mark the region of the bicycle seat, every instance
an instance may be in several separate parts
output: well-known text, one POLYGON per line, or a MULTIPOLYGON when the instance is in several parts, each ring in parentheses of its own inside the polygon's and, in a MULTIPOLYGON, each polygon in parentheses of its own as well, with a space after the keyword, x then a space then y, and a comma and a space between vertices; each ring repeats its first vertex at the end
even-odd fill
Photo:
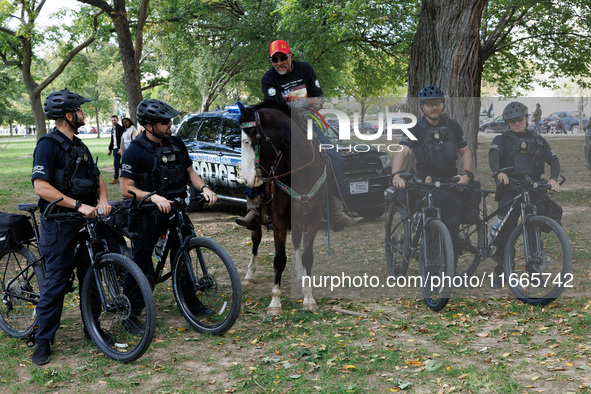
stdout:
POLYGON ((36 203, 22 203, 17 205, 18 209, 22 211, 33 212, 35 212, 37 209, 38 211, 38 204, 36 203))

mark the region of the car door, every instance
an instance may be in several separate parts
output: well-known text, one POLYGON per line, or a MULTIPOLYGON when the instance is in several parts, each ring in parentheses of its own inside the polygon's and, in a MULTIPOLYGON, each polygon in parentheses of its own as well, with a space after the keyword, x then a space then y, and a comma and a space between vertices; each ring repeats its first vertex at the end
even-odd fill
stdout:
POLYGON ((226 194, 231 197, 237 197, 243 199, 245 186, 241 181, 240 174, 241 152, 241 131, 236 118, 224 117, 223 122, 223 131, 221 135, 220 142, 216 149, 219 160, 219 165, 216 170, 218 184, 226 190, 226 194))

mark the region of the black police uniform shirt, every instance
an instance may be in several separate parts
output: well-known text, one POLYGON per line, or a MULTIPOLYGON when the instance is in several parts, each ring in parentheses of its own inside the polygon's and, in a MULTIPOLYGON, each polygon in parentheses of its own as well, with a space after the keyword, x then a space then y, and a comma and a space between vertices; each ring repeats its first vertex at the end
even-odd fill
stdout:
MULTIPOLYGON (((498 172, 500 169, 513 166, 511 159, 511 153, 513 149, 513 141, 505 133, 512 133, 511 130, 498 135, 494 138, 489 149, 489 157, 492 152, 498 152, 500 160, 498 168, 490 168, 494 172, 498 172)), ((543 144, 544 160, 548 165, 558 160, 558 158, 551 148, 547 141, 541 136, 537 135, 537 138, 541 139, 543 144)), ((521 135, 514 133, 513 134, 519 137, 532 136, 533 132, 527 130, 526 135, 522 134, 521 135)), ((551 177, 557 179, 559 174, 554 174, 552 169, 551 177)), ((535 174, 530 174, 535 180, 539 180, 539 176, 535 174)))
MULTIPOLYGON (((122 158, 122 163, 121 176, 136 181, 136 176, 139 172, 146 171, 151 171, 154 167, 154 154, 146 149, 138 143, 132 143, 125 151, 122 158)), ((184 168, 189 168, 193 164, 186 147, 182 140, 176 136, 167 137, 173 145, 177 146, 180 150, 180 155, 185 165, 184 168)), ((147 138, 150 143, 158 148, 159 144, 147 138)))
MULTIPOLYGON (((437 126, 432 126, 424 116, 423 121, 432 127, 447 127, 449 131, 453 134, 456 144, 458 150, 467 146, 467 141, 465 140, 461 126, 457 121, 449 118, 443 113, 441 119, 437 126)), ((413 150, 420 147, 426 137, 427 130, 420 126, 421 121, 409 130, 417 139, 416 141, 411 140, 405 133, 398 144, 407 146, 413 150)), ((437 170, 437 176, 444 178, 445 177, 452 177, 457 175, 457 168, 455 162, 453 166, 451 164, 446 168, 437 168, 439 169, 426 168, 422 163, 416 162, 417 170, 420 176, 421 175, 433 172, 433 170, 437 170)))
MULTIPOLYGON (((37 144, 33 154, 34 158, 32 176, 32 182, 36 179, 41 179, 47 181, 53 186, 54 184, 54 171, 57 169, 63 169, 68 161, 68 155, 66 151, 48 138, 42 138, 37 144)), ((70 144, 76 147, 83 147, 88 155, 88 157, 92 157, 88 148, 78 137, 74 136, 70 144)), ((59 130, 55 129, 51 132, 55 132, 67 141, 71 140, 59 130)))
POLYGON ((292 71, 281 76, 272 66, 264 75, 262 79, 262 89, 265 101, 270 101, 282 104, 288 102, 307 97, 314 97, 323 98, 323 92, 312 66, 307 63, 298 61, 292 61, 292 71))

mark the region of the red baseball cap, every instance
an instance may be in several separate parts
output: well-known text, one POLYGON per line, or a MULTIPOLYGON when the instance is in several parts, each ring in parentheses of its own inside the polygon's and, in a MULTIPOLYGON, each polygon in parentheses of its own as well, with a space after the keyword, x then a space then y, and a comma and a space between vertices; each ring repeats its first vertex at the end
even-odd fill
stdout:
POLYGON ((272 57, 275 53, 280 52, 287 55, 291 52, 289 46, 287 42, 282 40, 275 40, 277 41, 273 41, 270 45, 270 56, 272 57))

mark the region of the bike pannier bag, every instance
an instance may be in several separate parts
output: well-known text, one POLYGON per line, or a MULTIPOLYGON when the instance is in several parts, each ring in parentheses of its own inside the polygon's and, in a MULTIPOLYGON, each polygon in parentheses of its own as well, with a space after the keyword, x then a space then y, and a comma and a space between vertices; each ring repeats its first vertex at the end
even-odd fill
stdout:
POLYGON ((480 212, 481 194, 473 190, 476 189, 480 189, 481 185, 479 181, 472 181, 472 188, 465 190, 461 191, 461 196, 462 204, 463 208, 460 214, 460 224, 474 224, 478 221, 480 216, 480 212))
POLYGON ((545 216, 546 216, 554 220, 559 224, 561 225, 561 220, 563 212, 563 210, 561 206, 546 195, 544 195, 545 205, 545 216))
POLYGON ((31 224, 27 216, 23 215, 6 213, 0 212, 0 249, 9 249, 24 241, 32 239, 35 235, 31 224))

